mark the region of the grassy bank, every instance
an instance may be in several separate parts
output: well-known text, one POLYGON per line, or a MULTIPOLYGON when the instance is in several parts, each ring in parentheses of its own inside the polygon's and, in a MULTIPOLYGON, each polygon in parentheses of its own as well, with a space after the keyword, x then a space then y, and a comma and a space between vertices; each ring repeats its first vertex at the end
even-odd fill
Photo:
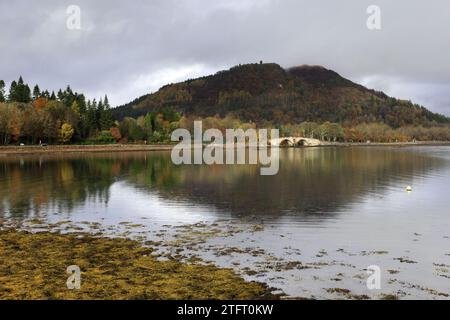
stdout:
POLYGON ((43 146, 0 146, 0 155, 17 154, 39 154, 62 153, 94 152, 121 152, 144 151, 156 151, 171 150, 172 145, 151 145, 119 144, 112 144, 108 145, 56 145, 41 147, 43 146))
POLYGON ((125 239, 98 238, 85 234, 64 235, 46 232, 36 234, 12 230, 0 230, 0 299, 250 299, 275 298, 264 284, 253 282, 247 282, 228 269, 221 269, 213 266, 184 264, 177 261, 159 261, 152 253, 152 248, 143 247, 137 242, 125 239), (66 270, 69 265, 78 265, 81 270, 81 288, 77 290, 68 290, 66 283, 68 276, 66 270))

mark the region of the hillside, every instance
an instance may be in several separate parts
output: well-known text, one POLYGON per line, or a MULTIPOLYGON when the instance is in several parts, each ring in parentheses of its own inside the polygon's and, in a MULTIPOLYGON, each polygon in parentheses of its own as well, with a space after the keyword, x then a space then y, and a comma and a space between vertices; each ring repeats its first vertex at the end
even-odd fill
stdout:
POLYGON ((128 117, 137 117, 155 111, 171 108, 184 114, 203 117, 216 115, 224 116, 230 113, 244 121, 260 123, 270 122, 276 125, 308 121, 321 122, 329 121, 349 125, 354 125, 365 122, 383 122, 395 128, 408 125, 429 125, 437 123, 450 123, 449 118, 432 112, 423 107, 410 102, 389 97, 383 93, 371 90, 342 77, 338 73, 319 66, 302 66, 286 69, 272 63, 270 64, 256 64, 240 65, 213 75, 165 86, 155 93, 145 95, 125 105, 113 109, 113 117, 118 120, 128 117))

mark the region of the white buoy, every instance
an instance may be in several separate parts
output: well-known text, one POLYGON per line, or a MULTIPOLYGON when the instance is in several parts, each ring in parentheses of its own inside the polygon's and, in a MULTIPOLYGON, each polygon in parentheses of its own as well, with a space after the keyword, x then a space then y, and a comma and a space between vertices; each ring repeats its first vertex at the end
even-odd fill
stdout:
POLYGON ((406 189, 407 192, 412 192, 412 187, 411 186, 407 186, 406 189))

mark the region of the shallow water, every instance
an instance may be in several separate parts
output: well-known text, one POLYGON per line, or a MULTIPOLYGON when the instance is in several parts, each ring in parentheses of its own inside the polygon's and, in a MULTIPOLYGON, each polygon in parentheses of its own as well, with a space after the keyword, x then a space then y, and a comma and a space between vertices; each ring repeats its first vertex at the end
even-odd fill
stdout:
POLYGON ((247 278, 266 282, 292 296, 324 298, 350 298, 354 295, 366 295, 372 298, 380 298, 382 294, 393 294, 401 298, 447 299, 450 292, 450 147, 351 147, 343 148, 287 149, 280 151, 280 170, 277 176, 260 176, 259 167, 248 165, 220 166, 173 166, 169 152, 24 156, 9 156, 0 158, 0 218, 25 227, 35 218, 51 223, 63 221, 89 229, 89 222, 99 223, 101 232, 162 242, 162 250, 186 257, 194 255, 222 266, 235 268, 247 278), (367 274, 365 269, 372 264, 381 267, 381 290, 369 290, 366 285, 367 274), (349 289, 351 294, 336 292, 333 288, 349 289), (408 194, 404 188, 410 184, 414 191, 408 194))

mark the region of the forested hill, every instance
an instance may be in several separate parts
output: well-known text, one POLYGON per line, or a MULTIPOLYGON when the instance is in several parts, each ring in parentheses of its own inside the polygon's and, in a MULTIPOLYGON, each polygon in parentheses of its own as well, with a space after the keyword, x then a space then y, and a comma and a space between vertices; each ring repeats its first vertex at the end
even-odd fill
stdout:
POLYGON ((449 118, 432 112, 423 107, 410 102, 389 97, 383 93, 371 90, 342 77, 334 71, 318 66, 300 66, 285 70, 276 64, 260 64, 238 65, 226 71, 221 71, 213 75, 165 86, 155 93, 143 96, 125 105, 113 109, 113 117, 118 120, 128 117, 138 117, 152 111, 158 111, 171 108, 184 114, 203 117, 216 115, 223 116, 231 114, 243 121, 251 121, 260 124, 270 123, 276 125, 312 121, 320 123, 326 121, 335 122, 350 126, 365 122, 383 122, 395 128, 410 125, 430 125, 434 123, 450 123, 449 118))

